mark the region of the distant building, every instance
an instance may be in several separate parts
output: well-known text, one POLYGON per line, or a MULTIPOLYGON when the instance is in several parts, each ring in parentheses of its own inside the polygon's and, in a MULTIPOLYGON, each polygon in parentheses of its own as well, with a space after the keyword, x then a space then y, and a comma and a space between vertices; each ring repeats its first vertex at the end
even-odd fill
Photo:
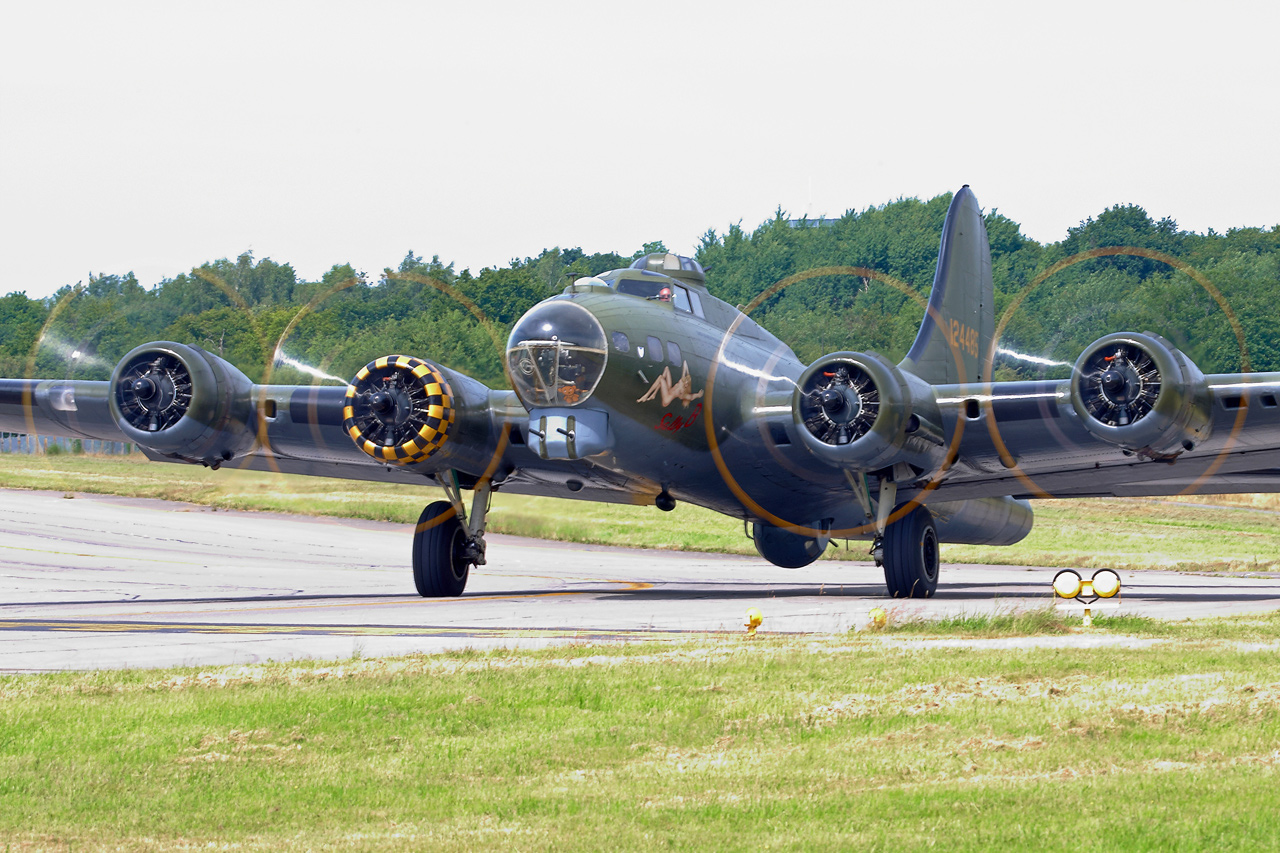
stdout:
POLYGON ((823 216, 816 218, 809 218, 793 219, 787 220, 787 224, 793 228, 822 228, 834 226, 839 220, 838 218, 828 218, 823 216))

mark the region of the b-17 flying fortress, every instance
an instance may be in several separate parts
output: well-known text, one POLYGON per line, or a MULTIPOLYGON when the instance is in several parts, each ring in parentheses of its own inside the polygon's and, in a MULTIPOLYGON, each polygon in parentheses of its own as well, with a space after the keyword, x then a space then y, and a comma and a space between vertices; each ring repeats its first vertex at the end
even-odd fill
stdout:
POLYGON ((232 364, 193 345, 162 341, 140 345, 121 360, 109 381, 0 379, 0 431, 135 442, 153 460, 360 479, 439 484, 448 498, 425 507, 411 544, 414 581, 422 596, 459 596, 473 567, 486 562, 485 517, 494 491, 652 505, 666 511, 685 500, 747 523, 758 553, 777 566, 801 567, 820 557, 832 539, 866 540, 894 597, 929 597, 937 590, 940 542, 1013 544, 1032 529, 1032 498, 1280 491, 1280 373, 1203 374, 1187 356, 1158 335, 1118 330, 1085 348, 1067 380, 992 381, 995 324, 990 256, 982 212, 967 186, 954 195, 944 226, 933 287, 919 335, 900 364, 850 346, 804 365, 786 344, 708 290, 699 263, 670 253, 650 254, 628 267, 581 279, 530 309, 515 325, 506 344, 506 367, 513 390, 494 389, 424 357, 373 354, 347 387, 256 385, 232 364))

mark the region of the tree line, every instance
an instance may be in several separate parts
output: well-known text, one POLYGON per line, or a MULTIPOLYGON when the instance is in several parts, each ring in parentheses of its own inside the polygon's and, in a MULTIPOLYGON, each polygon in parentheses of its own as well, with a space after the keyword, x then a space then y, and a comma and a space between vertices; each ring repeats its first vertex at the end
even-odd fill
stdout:
MULTIPOLYGON (((411 252, 376 277, 337 263, 317 281, 301 280, 289 264, 246 254, 205 263, 148 289, 131 273, 99 275, 40 300, 16 292, 0 298, 0 375, 104 379, 125 351, 150 339, 190 342, 225 357, 257 382, 344 381, 374 357, 398 352, 434 359, 497 387, 503 386, 502 348, 513 322, 537 302, 558 291, 575 277, 599 274, 666 247, 654 241, 628 255, 557 248, 476 273, 411 252)), ((1154 220, 1139 206, 1120 204, 1082 222, 1057 243, 1041 244, 1023 236, 1017 223, 992 209, 985 218, 991 244, 997 315, 1004 322, 998 378, 1066 375, 1044 362, 1072 363, 1086 344, 1111 330, 1152 331, 1171 339, 1207 372, 1280 369, 1280 227, 1233 229, 1224 234, 1183 232, 1172 219, 1154 220), (1142 254, 1098 253, 1110 247, 1132 247, 1142 254)), ((748 305, 781 281, 804 278, 761 301, 752 316, 782 338, 807 362, 834 350, 875 350, 896 361, 904 355, 915 336, 932 281, 941 229, 952 195, 925 200, 903 199, 818 223, 790 221, 782 210, 750 232, 739 224, 703 235, 695 256, 707 270, 709 291, 732 304, 748 305), (803 277, 804 272, 829 267, 861 268, 861 272, 803 277)))

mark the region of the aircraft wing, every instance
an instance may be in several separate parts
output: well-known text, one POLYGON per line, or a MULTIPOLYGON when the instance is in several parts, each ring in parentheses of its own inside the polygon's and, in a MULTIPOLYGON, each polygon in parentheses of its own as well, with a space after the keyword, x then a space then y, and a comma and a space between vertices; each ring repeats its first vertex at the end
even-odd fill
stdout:
POLYGON ((584 499, 621 503, 651 498, 659 489, 581 462, 539 459, 521 444, 528 413, 512 391, 494 390, 458 372, 417 359, 395 356, 380 359, 363 369, 353 385, 256 385, 225 360, 194 346, 162 341, 146 344, 125 355, 109 381, 0 379, 0 432, 132 442, 152 460, 363 480, 423 484, 425 478, 448 470, 464 489, 484 480, 503 483, 504 490, 524 494, 563 494, 575 490, 584 499), (385 407, 381 418, 370 410, 377 404, 385 407))
POLYGON ((1161 384, 1169 394, 1157 408, 1145 410, 1142 401, 1125 401, 1123 388, 1109 395, 1097 373, 1079 367, 1071 380, 1060 382, 1019 382, 937 388, 934 392, 949 448, 954 446, 954 463, 919 489, 900 494, 916 494, 927 489, 944 501, 1007 495, 1023 497, 1149 496, 1280 491, 1280 373, 1200 375, 1193 370, 1176 371, 1173 349, 1156 336, 1123 334, 1108 337, 1085 352, 1082 362, 1094 353, 1141 345, 1179 376, 1161 373, 1161 384))

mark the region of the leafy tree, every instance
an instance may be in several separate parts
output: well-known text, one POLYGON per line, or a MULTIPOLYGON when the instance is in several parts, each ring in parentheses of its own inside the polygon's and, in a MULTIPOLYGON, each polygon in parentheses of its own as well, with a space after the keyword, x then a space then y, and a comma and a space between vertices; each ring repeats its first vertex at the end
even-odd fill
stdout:
MULTIPOLYGON (((202 264, 147 291, 132 273, 93 275, 82 289, 66 286, 49 299, 33 300, 18 292, 0 299, 0 373, 21 377, 34 350, 37 375, 103 379, 131 347, 160 337, 190 342, 226 357, 256 380, 267 376, 278 346, 284 354, 340 382, 377 356, 399 352, 432 358, 498 387, 503 383, 501 348, 512 325, 525 311, 576 276, 597 275, 667 247, 656 240, 629 254, 554 247, 500 267, 457 273, 452 263, 410 252, 374 280, 347 264, 335 264, 317 281, 300 281, 290 265, 255 259, 251 252, 202 264)), ((1150 248, 1171 255, 1206 275, 1239 320, 1253 370, 1280 370, 1280 226, 1191 234, 1169 219, 1153 221, 1140 206, 1118 205, 1087 219, 1056 243, 1042 245, 1023 236, 1017 223, 993 209, 985 217, 991 248, 997 313, 1021 299, 1019 310, 1010 315, 1002 344, 1020 352, 1072 363, 1084 346, 1106 332, 1124 329, 1158 331, 1182 348, 1208 372, 1235 371, 1242 364, 1239 341, 1220 304, 1195 279, 1152 259, 1118 256, 1085 261, 1057 273, 1030 292, 1026 288, 1055 262, 1091 249, 1112 246, 1150 248)), ((819 227, 793 227, 782 209, 752 231, 734 222, 722 233, 706 230, 696 250, 712 292, 731 304, 747 304, 787 277, 822 267, 865 267, 897 280, 898 287, 867 275, 823 274, 779 291, 761 305, 753 317, 787 342, 805 362, 838 349, 876 350, 895 360, 905 354, 918 329, 934 273, 941 229, 952 195, 925 200, 904 198, 828 220, 819 227)), ((269 372, 275 382, 312 382, 312 373, 278 365, 269 372)), ((1040 375, 1040 368, 1012 360, 998 368, 1000 377, 1040 375)))

